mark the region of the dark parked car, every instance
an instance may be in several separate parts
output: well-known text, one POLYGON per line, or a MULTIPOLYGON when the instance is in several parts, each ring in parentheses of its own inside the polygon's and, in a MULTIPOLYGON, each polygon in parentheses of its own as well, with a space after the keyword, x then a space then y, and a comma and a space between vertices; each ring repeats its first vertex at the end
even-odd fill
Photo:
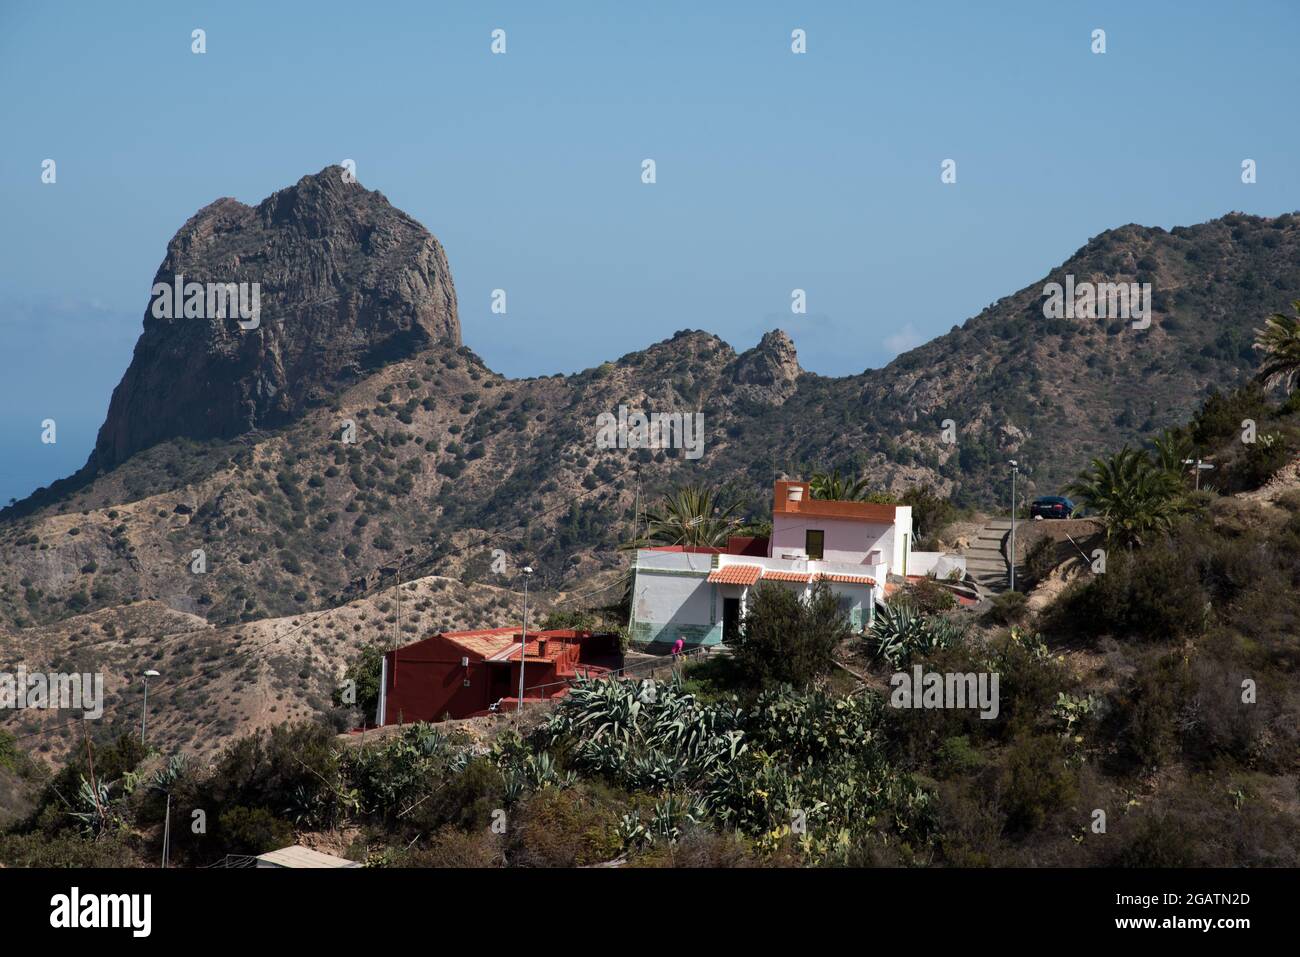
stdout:
POLYGON ((1030 516, 1035 519, 1063 519, 1071 517, 1075 507, 1074 503, 1070 499, 1059 496, 1046 496, 1035 499, 1030 506, 1030 516))

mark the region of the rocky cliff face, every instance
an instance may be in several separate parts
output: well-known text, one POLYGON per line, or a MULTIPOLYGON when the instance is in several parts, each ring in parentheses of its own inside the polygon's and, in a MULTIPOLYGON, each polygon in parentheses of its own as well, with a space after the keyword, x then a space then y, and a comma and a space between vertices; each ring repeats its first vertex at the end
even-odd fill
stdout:
POLYGON ((764 404, 779 405, 796 391, 798 377, 802 373, 793 341, 783 330, 777 329, 764 334, 757 346, 739 355, 731 374, 740 394, 764 404))
POLYGON ((248 431, 285 424, 368 369, 410 356, 441 340, 460 345, 456 297, 443 247, 421 224, 393 207, 381 193, 345 181, 341 167, 328 167, 252 207, 225 197, 200 210, 174 235, 158 273, 131 364, 116 389, 89 464, 93 472, 110 469, 138 451, 170 437, 232 437, 248 431), (246 304, 252 305, 251 284, 257 283, 259 315, 243 322, 231 307, 221 319, 207 284, 248 283, 246 304), (178 298, 161 290, 176 286, 178 276, 203 288, 184 286, 178 298))

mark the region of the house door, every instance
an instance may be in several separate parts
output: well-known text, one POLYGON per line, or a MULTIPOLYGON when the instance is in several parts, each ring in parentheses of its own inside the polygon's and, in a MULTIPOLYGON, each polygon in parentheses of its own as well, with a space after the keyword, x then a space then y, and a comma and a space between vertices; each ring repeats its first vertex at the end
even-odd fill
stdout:
POLYGON ((740 598, 724 598, 723 631, 723 642, 731 643, 739 640, 740 616, 740 598))
POLYGON ((491 668, 491 680, 488 698, 488 704, 494 703, 504 698, 518 693, 517 687, 511 691, 511 667, 498 665, 491 668))

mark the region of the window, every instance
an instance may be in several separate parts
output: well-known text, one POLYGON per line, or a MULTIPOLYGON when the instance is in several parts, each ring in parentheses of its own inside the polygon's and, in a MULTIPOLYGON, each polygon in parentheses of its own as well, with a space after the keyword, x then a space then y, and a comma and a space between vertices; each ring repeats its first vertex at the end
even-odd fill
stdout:
POLYGON ((805 550, 810 560, 822 560, 824 551, 824 540, 825 534, 823 530, 806 530, 805 550))

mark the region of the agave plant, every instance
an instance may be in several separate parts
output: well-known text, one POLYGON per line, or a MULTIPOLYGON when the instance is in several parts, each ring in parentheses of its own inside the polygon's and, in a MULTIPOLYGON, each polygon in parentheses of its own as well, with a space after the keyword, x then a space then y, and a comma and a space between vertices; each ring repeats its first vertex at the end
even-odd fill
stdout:
POLYGON ((407 733, 416 749, 420 754, 426 757, 432 757, 440 754, 448 747, 449 739, 447 735, 430 724, 422 722, 415 725, 407 733))
POLYGON ((679 839, 687 825, 699 823, 705 819, 707 812, 700 804, 698 797, 691 795, 679 795, 669 794, 655 804, 651 821, 646 830, 652 841, 662 839, 674 843, 679 839))
POLYGON ((623 778, 633 789, 651 792, 657 792, 667 790, 682 783, 687 768, 669 754, 659 750, 653 750, 633 757, 623 768, 623 778))
POLYGON ((920 615, 911 605, 901 603, 894 606, 887 606, 876 615, 868 634, 868 641, 875 655, 884 659, 896 668, 902 665, 913 655, 952 646, 962 638, 962 630, 945 618, 920 615))
POLYGON ((618 829, 618 835, 624 848, 638 847, 648 842, 648 836, 646 829, 640 820, 639 814, 623 814, 618 829))
POLYGON ((185 754, 172 755, 164 767, 155 771, 149 786, 153 790, 166 794, 170 794, 179 780, 185 775, 187 768, 187 760, 185 754))
POLYGON ((739 729, 740 713, 732 704, 702 705, 694 695, 684 692, 678 679, 667 683, 631 682, 612 678, 579 682, 561 702, 541 738, 552 745, 566 738, 572 742, 576 766, 612 777, 628 787, 653 791, 700 782, 745 751, 747 746, 739 729))
POLYGON ((71 817, 78 821, 78 825, 83 834, 94 837, 121 826, 123 822, 111 794, 112 784, 100 780, 93 786, 83 775, 80 780, 80 786, 69 811, 71 817))
POLYGON ((549 752, 543 751, 528 756, 522 767, 525 781, 534 791, 553 786, 562 789, 572 787, 577 781, 574 771, 561 771, 549 752))

